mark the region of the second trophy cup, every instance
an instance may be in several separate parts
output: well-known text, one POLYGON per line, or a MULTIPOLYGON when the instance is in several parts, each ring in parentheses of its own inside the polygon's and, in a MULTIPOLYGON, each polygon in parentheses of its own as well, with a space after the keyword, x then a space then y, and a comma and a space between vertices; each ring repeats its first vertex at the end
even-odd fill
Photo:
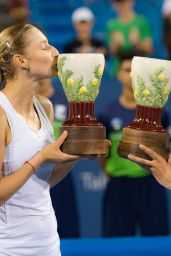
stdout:
POLYGON ((139 144, 143 144, 151 148, 166 159, 168 158, 169 150, 169 137, 166 130, 161 123, 161 117, 162 109, 167 102, 170 91, 171 81, 170 76, 171 66, 171 62, 169 61, 157 59, 141 57, 134 57, 132 63, 132 68, 131 72, 132 84, 135 100, 137 104, 136 111, 136 115, 134 121, 126 126, 122 132, 122 138, 119 144, 118 148, 118 152, 119 156, 127 158, 128 154, 133 154, 136 156, 141 157, 146 159, 150 159, 148 155, 143 152, 139 147, 139 144))

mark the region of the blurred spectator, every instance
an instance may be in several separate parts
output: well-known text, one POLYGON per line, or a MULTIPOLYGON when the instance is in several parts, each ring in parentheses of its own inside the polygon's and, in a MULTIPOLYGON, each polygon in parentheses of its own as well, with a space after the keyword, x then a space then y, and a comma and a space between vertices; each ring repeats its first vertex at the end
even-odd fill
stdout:
POLYGON ((7 3, 7 1, 5 0, 0 0, 0 19, 1 17, 0 22, 0 32, 5 28, 9 26, 10 26, 11 22, 10 24, 10 18, 8 14, 7 3))
POLYGON ((166 48, 168 52, 168 59, 171 60, 171 0, 164 0, 163 3, 162 9, 163 17, 163 33, 164 41, 166 48))
POLYGON ((64 52, 67 53, 92 53, 96 52, 106 54, 106 48, 104 44, 101 40, 96 38, 92 36, 92 31, 94 23, 94 15, 90 9, 86 7, 80 7, 73 12, 72 17, 72 23, 76 33, 76 37, 70 42, 65 45, 64 48, 64 52))
POLYGON ((35 26, 44 33, 42 26, 38 24, 36 24, 30 20, 30 15, 31 11, 29 5, 29 1, 27 0, 8 0, 6 3, 6 5, 8 13, 10 20, 10 25, 12 25, 22 23, 27 23, 31 24, 35 26))
POLYGON ((29 23, 29 19, 30 9, 29 10, 28 0, 8 0, 7 3, 8 12, 11 19, 11 24, 24 23, 29 23))
MULTIPOLYGON (((113 8, 116 12, 118 17, 114 19, 109 20, 107 24, 107 33, 108 43, 111 55, 116 56, 121 52, 129 51, 135 48, 140 55, 151 54, 153 49, 152 44, 152 39, 150 27, 148 22, 145 18, 141 16, 136 14, 134 10, 134 0, 111 0, 113 8)), ((115 73, 119 64, 118 61, 115 65, 114 73, 115 73)))
MULTIPOLYGON (((122 92, 119 98, 105 107, 99 116, 98 119, 106 126, 107 136, 112 142, 110 152, 107 158, 100 159, 102 167, 108 176, 109 180, 104 196, 103 209, 103 236, 107 237, 122 236, 131 236, 136 235, 138 228, 143 236, 162 235, 168 235, 168 219, 165 189, 156 182, 152 175, 138 165, 124 158, 120 158, 117 154, 117 146, 122 134, 122 128, 124 127, 134 119, 135 115, 136 105, 131 84, 130 71, 131 73, 131 61, 134 55, 138 53, 129 51, 129 53, 125 53, 120 56, 120 62, 121 62, 117 77, 120 81, 122 89, 122 92)), ((169 123, 167 112, 164 112, 162 122, 165 127, 167 127, 169 123)))
MULTIPOLYGON (((28 0, 7 0, 9 1, 0 0, 0 18, 1 16, 0 25, 0 29, 4 29, 4 28, 15 24, 22 23, 31 23, 29 20, 30 8, 29 10, 28 0), (2 11, 2 15, 1 13, 2 11)), ((0 90, 3 88, 4 84, 0 84, 0 90)), ((36 26, 40 29, 41 31, 40 27, 36 26)), ((35 24, 34 24, 35 26, 37 25, 35 24)))
MULTIPOLYGON (((58 222, 58 231, 60 238, 75 238, 80 236, 79 220, 77 207, 75 187, 73 182, 72 173, 69 173, 67 177, 59 184, 51 189, 50 192, 51 197, 53 206, 58 222)), ((50 98, 54 108, 54 132, 56 139, 58 136, 58 131, 60 127, 67 117, 67 101, 63 92, 59 87, 57 91, 55 86, 54 88, 50 79, 47 79, 40 81, 40 85, 36 95, 47 97, 50 98)))

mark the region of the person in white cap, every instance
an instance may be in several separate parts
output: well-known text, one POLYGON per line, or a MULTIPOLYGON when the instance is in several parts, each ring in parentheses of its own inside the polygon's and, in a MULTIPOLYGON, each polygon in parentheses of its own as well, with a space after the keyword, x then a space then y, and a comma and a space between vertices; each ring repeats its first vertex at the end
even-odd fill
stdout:
POLYGON ((94 23, 95 18, 93 13, 89 8, 85 7, 80 7, 75 10, 72 15, 72 23, 74 28, 76 32, 76 37, 64 46, 64 52, 69 53, 90 53, 97 52, 101 53, 106 54, 106 48, 104 44, 101 40, 96 38, 92 36, 92 30, 94 23))
POLYGON ((171 14, 171 1, 169 0, 164 0, 163 3, 162 8, 162 12, 164 16, 167 16, 171 14))
POLYGON ((165 46, 168 52, 168 59, 171 60, 171 0, 167 0, 163 1, 162 9, 163 19, 163 38, 165 46))

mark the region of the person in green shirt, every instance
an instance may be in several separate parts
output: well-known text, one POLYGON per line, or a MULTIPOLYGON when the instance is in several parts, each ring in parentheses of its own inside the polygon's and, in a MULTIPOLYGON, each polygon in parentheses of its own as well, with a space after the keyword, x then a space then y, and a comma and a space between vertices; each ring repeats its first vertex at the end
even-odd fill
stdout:
POLYGON ((114 70, 114 74, 118 70, 119 64, 117 56, 120 52, 127 51, 125 52, 135 49, 142 55, 150 55, 153 51, 152 38, 150 26, 147 20, 142 16, 136 14, 134 10, 134 0, 112 0, 112 5, 117 14, 117 18, 112 19, 108 21, 107 26, 107 38, 109 50, 111 55, 115 57, 114 70))
MULTIPOLYGON (((122 136, 122 129, 135 118, 136 105, 131 84, 130 71, 131 73, 131 61, 133 56, 136 55, 136 51, 134 52, 128 52, 120 55, 120 60, 121 64, 117 76, 122 87, 122 92, 119 98, 107 105, 99 115, 98 120, 102 122, 106 128, 107 138, 111 140, 111 147, 108 157, 101 159, 101 163, 102 167, 109 179, 104 195, 103 208, 103 237, 128 236, 136 235, 138 227, 142 235, 146 236, 157 235, 168 235, 168 222, 166 196, 164 188, 158 184, 152 175, 140 166, 126 159, 122 158, 117 155, 117 149, 118 143, 122 136)), ((166 128, 169 122, 167 113, 163 111, 162 122, 166 128)))

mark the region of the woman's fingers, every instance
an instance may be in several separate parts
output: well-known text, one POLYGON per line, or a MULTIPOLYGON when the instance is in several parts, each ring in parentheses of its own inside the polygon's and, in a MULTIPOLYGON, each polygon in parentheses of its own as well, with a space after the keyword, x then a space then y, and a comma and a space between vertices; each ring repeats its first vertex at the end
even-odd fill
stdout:
POLYGON ((66 131, 64 131, 56 141, 56 142, 59 146, 60 147, 63 143, 67 137, 68 136, 68 132, 66 131))
POLYGON ((79 159, 80 157, 76 155, 71 155, 64 153, 60 150, 60 146, 63 144, 66 139, 68 135, 68 132, 66 131, 64 131, 56 141, 55 143, 58 145, 58 151, 56 152, 57 154, 58 161, 73 161, 79 159))
POLYGON ((63 160, 65 161, 70 160, 75 160, 80 159, 80 156, 75 155, 71 155, 64 153, 61 151, 60 156, 62 159, 63 160))
POLYGON ((131 154, 128 155, 128 159, 129 159, 139 164, 146 166, 151 166, 149 167, 153 166, 153 162, 152 161, 137 157, 131 154))
POLYGON ((160 162, 163 158, 161 156, 151 149, 141 144, 140 143, 139 148, 145 152, 147 154, 154 160, 159 160, 160 162))
MULTIPOLYGON (((143 145, 138 146, 148 155, 152 158, 152 160, 148 160, 138 157, 135 156, 131 154, 128 155, 128 158, 133 161, 144 167, 146 169, 147 167, 149 171, 150 168, 150 171, 158 170, 159 166, 164 166, 165 162, 166 162, 165 159, 151 149, 143 145)), ((171 158, 170 159, 171 161, 171 158)))
POLYGON ((145 153, 151 157, 153 161, 148 160, 141 158, 135 156, 131 154, 128 155, 128 158, 133 161, 134 161, 139 164, 151 167, 155 165, 154 164, 156 161, 161 162, 164 160, 161 156, 151 149, 143 145, 139 145, 139 148, 145 152, 145 153))

